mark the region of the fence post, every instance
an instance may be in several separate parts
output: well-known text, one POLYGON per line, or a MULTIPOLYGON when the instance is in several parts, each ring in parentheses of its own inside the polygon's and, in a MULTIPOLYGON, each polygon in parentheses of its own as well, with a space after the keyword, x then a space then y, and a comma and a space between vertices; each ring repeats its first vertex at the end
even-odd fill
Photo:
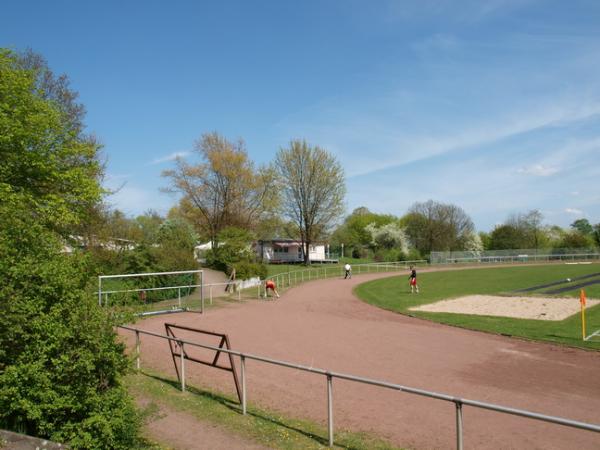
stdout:
POLYGON ((334 442, 333 421, 333 403, 332 380, 332 376, 328 372, 327 377, 327 384, 328 406, 328 439, 329 447, 333 447, 334 442))
POLYGON ((185 357, 184 348, 184 344, 182 341, 178 341, 181 350, 180 361, 181 384, 181 388, 182 392, 185 392, 185 365, 184 361, 185 357))
POLYGON ((181 289, 182 288, 178 287, 178 305, 181 310, 181 289))
POLYGON ((462 403, 459 401, 455 401, 456 409, 456 422, 457 446, 457 450, 463 450, 463 431, 462 408, 462 403))
POLYGON ((140 356, 141 345, 140 344, 140 334, 138 330, 136 330, 136 370, 139 371, 141 367, 140 356))
POLYGON ((241 354, 240 356, 241 360, 241 370, 242 392, 242 415, 246 415, 247 402, 246 399, 246 386, 245 365, 245 355, 241 354))

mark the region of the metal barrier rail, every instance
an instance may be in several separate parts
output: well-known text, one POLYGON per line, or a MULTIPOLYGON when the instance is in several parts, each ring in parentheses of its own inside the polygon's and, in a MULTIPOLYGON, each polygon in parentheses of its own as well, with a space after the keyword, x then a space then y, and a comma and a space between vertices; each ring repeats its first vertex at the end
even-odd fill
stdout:
POLYGON ((382 387, 454 403, 456 418, 456 446, 457 450, 463 450, 463 420, 462 409, 463 405, 508 414, 585 430, 600 433, 600 425, 591 424, 559 417, 546 415, 490 403, 467 399, 378 380, 311 367, 265 357, 217 347, 168 336, 127 326, 119 326, 120 329, 136 332, 136 369, 140 371, 141 365, 140 358, 141 350, 140 333, 176 342, 180 346, 182 357, 180 356, 181 390, 185 392, 185 364, 184 345, 190 345, 238 356, 240 358, 242 385, 242 414, 245 415, 247 411, 246 376, 245 360, 249 359, 326 376, 327 386, 328 426, 328 443, 331 448, 334 442, 333 411, 333 382, 334 378, 382 387))
MULTIPOLYGON (((308 281, 326 278, 339 275, 344 275, 344 265, 330 266, 321 265, 323 266, 308 268, 275 274, 267 278, 274 280, 277 286, 283 288, 298 284, 300 282, 308 281)), ((352 273, 355 274, 379 272, 394 271, 406 269, 411 265, 428 265, 427 260, 412 260, 408 261, 369 263, 356 264, 352 266, 352 273)))
POLYGON ((462 257, 449 257, 442 261, 437 261, 430 263, 433 265, 449 265, 465 263, 479 263, 486 264, 493 263, 518 262, 522 263, 544 261, 561 261, 592 260, 600 259, 600 253, 580 253, 576 254, 537 254, 509 255, 493 255, 462 257))

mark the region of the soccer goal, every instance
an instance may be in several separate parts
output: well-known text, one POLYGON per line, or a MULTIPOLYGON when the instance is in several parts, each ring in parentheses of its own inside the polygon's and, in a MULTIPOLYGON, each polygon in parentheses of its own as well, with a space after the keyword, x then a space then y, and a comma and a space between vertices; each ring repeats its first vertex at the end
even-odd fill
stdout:
POLYGON ((111 307, 122 307, 132 309, 136 314, 145 315, 187 311, 203 312, 204 303, 202 270, 143 273, 129 274, 103 275, 98 276, 98 301, 100 306, 111 307))
POLYGON ((587 300, 585 292, 582 288, 580 294, 581 315, 582 337, 584 341, 600 341, 600 323, 597 316, 593 316, 592 320, 586 319, 587 300), (592 330, 591 334, 587 335, 587 330, 592 330))

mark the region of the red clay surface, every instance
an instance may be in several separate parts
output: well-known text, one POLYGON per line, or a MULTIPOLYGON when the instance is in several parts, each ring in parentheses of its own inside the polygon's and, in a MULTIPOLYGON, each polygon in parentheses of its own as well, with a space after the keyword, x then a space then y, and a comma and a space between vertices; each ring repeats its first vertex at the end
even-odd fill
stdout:
MULTIPOLYGON (((140 328, 164 334, 164 323, 169 322, 228 334, 234 349, 245 352, 314 367, 366 377, 457 396, 596 424, 600 424, 600 353, 520 340, 450 327, 392 313, 361 302, 352 293, 353 287, 362 282, 391 274, 356 275, 351 280, 329 279, 307 283, 288 291, 277 301, 257 301, 209 310, 204 314, 184 313, 153 317, 135 324, 140 328)), ((456 446, 454 404, 406 393, 334 379, 334 428, 372 432, 402 447, 420 449, 450 449, 456 446)), ((464 448, 481 449, 600 449, 600 434, 464 406, 464 448)), ((326 381, 323 376, 254 361, 246 361, 248 401, 297 417, 305 417, 327 424, 326 381)), ((186 368, 188 383, 201 387, 208 387, 236 395, 230 373, 188 362, 186 368)), ((166 341, 154 337, 142 336, 142 366, 175 375, 173 364, 166 341)), ((197 342, 216 344, 215 340, 193 338, 197 342)), ((134 333, 121 331, 132 344, 134 333)))

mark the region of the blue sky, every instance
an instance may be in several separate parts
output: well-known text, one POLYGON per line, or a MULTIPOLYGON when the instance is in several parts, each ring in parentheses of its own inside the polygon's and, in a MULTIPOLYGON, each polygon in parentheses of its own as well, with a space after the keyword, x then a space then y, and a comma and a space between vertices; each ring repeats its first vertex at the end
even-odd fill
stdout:
POLYGON ((376 212, 403 215, 413 202, 431 199, 462 206, 480 230, 488 230, 511 214, 540 208, 547 222, 565 227, 581 216, 600 223, 600 2, 592 0, 557 1, 511 0, 417 1, 226 1, 212 2, 172 1, 89 2, 24 0, 3 5, 0 46, 21 50, 29 47, 45 56, 55 73, 67 73, 88 111, 87 128, 101 139, 108 160, 106 185, 123 187, 109 201, 132 216, 152 208, 164 213, 177 199, 158 190, 168 184, 160 172, 172 166, 173 155, 189 155, 195 141, 205 132, 216 131, 231 139, 244 138, 251 158, 258 163, 266 163, 293 138, 303 138, 336 154, 347 174, 347 211, 363 205, 376 212))

